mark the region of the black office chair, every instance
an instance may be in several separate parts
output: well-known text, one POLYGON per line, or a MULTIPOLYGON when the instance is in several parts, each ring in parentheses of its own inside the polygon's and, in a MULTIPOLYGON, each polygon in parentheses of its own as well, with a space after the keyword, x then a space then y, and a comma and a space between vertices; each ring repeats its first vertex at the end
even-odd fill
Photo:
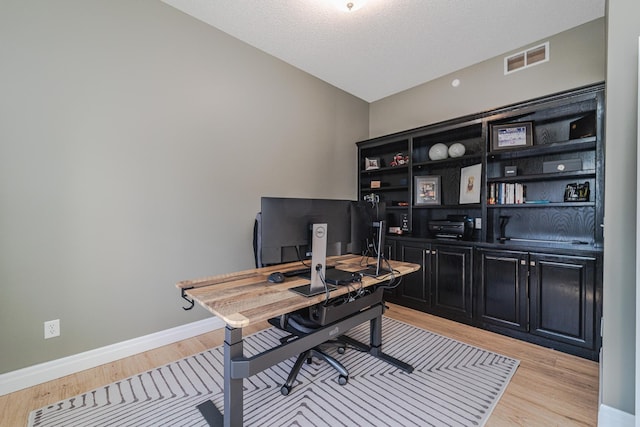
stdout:
MULTIPOLYGON (((334 340, 330 340, 304 352, 299 355, 290 374, 286 382, 281 388, 281 393, 285 396, 289 394, 300 370, 304 362, 312 363, 313 356, 325 361, 335 369, 339 372, 338 382, 341 386, 348 383, 348 372, 345 367, 334 358, 325 353, 323 349, 329 346, 337 346, 338 352, 342 355, 346 350, 346 342, 341 342, 339 338, 334 340)), ((269 323, 276 327, 291 334, 279 340, 284 343, 301 336, 313 332, 320 326, 310 318, 310 310, 307 308, 295 312, 283 315, 277 318, 269 319, 269 323)), ((257 213, 255 223, 254 221, 253 239, 254 259, 257 268, 264 266, 260 256, 260 241, 261 213, 257 213)))
MULTIPOLYGON (((341 386, 347 384, 349 376, 347 369, 339 362, 334 358, 326 353, 324 349, 329 346, 337 346, 338 353, 344 354, 346 350, 346 343, 339 339, 329 340, 302 353, 297 358, 285 384, 281 388, 282 395, 288 395, 291 391, 304 362, 311 363, 314 357, 324 360, 338 372, 338 382, 341 386)), ((319 328, 319 325, 311 320, 309 314, 309 309, 304 309, 275 318, 270 319, 268 323, 291 334, 280 339, 281 343, 285 343, 300 336, 313 332, 319 328)))

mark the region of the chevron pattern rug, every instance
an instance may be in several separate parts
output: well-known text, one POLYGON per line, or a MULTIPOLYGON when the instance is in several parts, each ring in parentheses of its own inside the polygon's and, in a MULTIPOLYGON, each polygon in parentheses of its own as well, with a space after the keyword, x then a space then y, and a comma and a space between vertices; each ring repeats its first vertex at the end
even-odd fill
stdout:
MULTIPOLYGON (((245 426, 483 426, 516 371, 519 361, 456 341, 383 316, 383 340, 385 352, 413 365, 415 372, 408 374, 365 353, 349 348, 345 354, 333 354, 350 372, 349 382, 343 386, 338 385, 336 372, 326 364, 316 361, 304 366, 290 395, 282 397, 280 390, 293 364, 293 358, 244 380, 245 426)), ((34 411, 29 416, 28 427, 68 426, 207 426, 196 405, 211 399, 219 409, 223 406, 223 361, 222 347, 218 347, 34 411)), ((284 333, 272 328, 256 333, 245 340, 245 355, 252 355, 275 345, 284 333)), ((347 335, 362 342, 368 342, 368 322, 351 330, 347 335)))

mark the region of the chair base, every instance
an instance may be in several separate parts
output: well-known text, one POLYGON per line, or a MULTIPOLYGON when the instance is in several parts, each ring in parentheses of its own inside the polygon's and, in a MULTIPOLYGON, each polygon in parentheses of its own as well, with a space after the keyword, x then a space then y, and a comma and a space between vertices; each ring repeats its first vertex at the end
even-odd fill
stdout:
MULTIPOLYGON (((327 354, 318 347, 315 347, 302 353, 298 356, 285 384, 280 389, 282 395, 289 395, 292 389, 298 374, 304 362, 311 363, 313 357, 315 357, 325 361, 339 373, 338 382, 341 386, 347 384, 349 376, 345 367, 334 358, 327 354)), ((340 349, 344 350, 345 346, 341 346, 340 349)))

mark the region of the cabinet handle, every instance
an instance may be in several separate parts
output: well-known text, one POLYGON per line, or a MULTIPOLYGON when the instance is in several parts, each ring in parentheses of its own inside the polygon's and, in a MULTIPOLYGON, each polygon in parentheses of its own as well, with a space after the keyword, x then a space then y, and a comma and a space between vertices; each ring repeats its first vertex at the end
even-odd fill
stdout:
POLYGON ((436 250, 432 250, 431 253, 431 254, 435 255, 436 254, 436 250))
POLYGON ((521 266, 522 265, 526 265, 526 260, 522 259, 520 261, 521 266))
POLYGON ((536 265, 535 261, 530 261, 529 265, 533 267, 537 266, 536 265))

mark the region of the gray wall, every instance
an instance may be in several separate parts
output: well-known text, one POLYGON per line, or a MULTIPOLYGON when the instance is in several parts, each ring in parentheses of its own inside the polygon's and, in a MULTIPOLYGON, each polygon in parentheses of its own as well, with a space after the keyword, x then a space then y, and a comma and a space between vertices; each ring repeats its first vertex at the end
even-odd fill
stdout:
MULTIPOLYGON (((605 222, 604 303, 603 313, 604 321, 601 390, 603 404, 629 413, 634 414, 635 378, 634 373, 635 359, 636 268, 635 243, 637 186, 636 188, 638 105, 638 38, 640 34, 640 3, 636 0, 617 0, 608 2, 607 41, 606 137, 605 222)), ((636 415, 636 426, 640 421, 636 415)))
POLYGON ((262 195, 349 198, 356 196, 355 141, 368 137, 368 104, 224 34, 156 0, 59 1, 3 0, 0 4, 0 260, 0 373, 111 344, 210 316, 201 307, 185 313, 175 285, 176 281, 253 267, 251 226, 262 195), (62 337, 43 340, 43 321, 60 318, 62 337))
POLYGON ((517 50, 458 71, 403 92, 372 103, 370 107, 370 136, 375 137, 490 109, 605 80, 605 40, 604 17, 517 50), (503 56, 550 40, 550 61, 505 76, 503 70, 503 56), (455 77, 462 83, 456 88, 452 87, 451 82, 455 77))

